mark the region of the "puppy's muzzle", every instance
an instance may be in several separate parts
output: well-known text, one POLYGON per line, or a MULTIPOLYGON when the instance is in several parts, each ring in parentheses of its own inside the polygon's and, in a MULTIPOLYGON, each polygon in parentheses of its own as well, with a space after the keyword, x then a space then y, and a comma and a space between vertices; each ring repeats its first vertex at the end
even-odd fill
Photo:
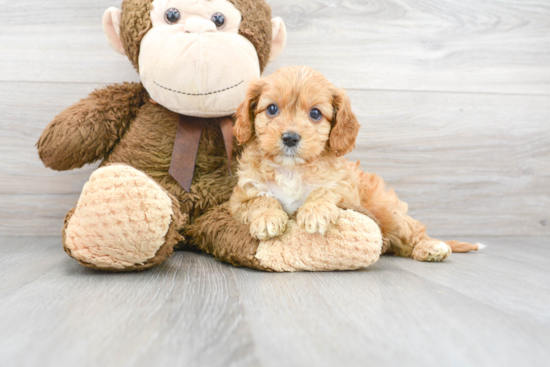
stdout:
POLYGON ((282 140, 284 145, 289 148, 294 147, 300 142, 301 138, 297 133, 289 132, 287 132, 282 135, 282 140))

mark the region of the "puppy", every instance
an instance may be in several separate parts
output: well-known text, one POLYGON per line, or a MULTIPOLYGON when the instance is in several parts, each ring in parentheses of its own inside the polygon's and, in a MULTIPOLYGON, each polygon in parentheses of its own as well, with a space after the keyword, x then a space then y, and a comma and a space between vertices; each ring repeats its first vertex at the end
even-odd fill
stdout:
POLYGON ((238 108, 234 133, 239 143, 246 145, 239 162, 238 183, 230 200, 230 212, 237 220, 250 225, 250 232, 253 237, 262 240, 278 236, 284 232, 289 216, 295 215, 298 225, 310 233, 324 234, 338 219, 338 205, 360 205, 372 213, 380 224, 384 240, 384 251, 424 261, 442 261, 452 252, 451 245, 458 252, 477 250, 477 245, 454 241, 447 243, 429 238, 425 232, 425 226, 407 215, 407 204, 400 201, 392 190, 387 190, 382 179, 376 175, 360 171, 359 164, 351 164, 343 156, 353 150, 360 126, 351 108, 350 101, 344 91, 337 88, 329 82, 319 73, 307 67, 288 67, 280 70, 268 77, 251 83, 244 101, 238 108))

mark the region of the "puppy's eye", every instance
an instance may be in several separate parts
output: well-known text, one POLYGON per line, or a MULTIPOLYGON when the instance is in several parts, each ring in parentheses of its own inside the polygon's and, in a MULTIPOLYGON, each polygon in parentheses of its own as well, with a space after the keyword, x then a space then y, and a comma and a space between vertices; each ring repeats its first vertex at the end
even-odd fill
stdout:
POLYGON ((321 120, 322 116, 322 114, 319 109, 315 108, 310 111, 310 116, 313 120, 317 121, 321 120))
POLYGON ((221 12, 220 14, 219 12, 212 15, 211 20, 216 25, 217 29, 221 29, 224 28, 226 21, 225 17, 221 12))
POLYGON ((266 111, 267 115, 271 117, 277 116, 279 113, 279 109, 277 105, 276 104, 273 104, 269 105, 266 111))
POLYGON ((181 16, 180 11, 174 8, 169 8, 165 13, 165 21, 169 24, 174 24, 178 22, 180 20, 181 16))

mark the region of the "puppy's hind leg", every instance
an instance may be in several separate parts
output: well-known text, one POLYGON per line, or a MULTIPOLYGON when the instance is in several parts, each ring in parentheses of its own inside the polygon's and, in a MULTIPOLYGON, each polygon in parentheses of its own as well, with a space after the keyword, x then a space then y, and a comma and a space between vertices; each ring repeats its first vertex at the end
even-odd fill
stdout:
POLYGON ((403 202, 399 202, 399 206, 395 207, 391 215, 392 220, 385 233, 389 242, 389 251, 393 252, 397 255, 402 256, 411 257, 416 260, 421 261, 437 262, 445 260, 452 253, 452 248, 444 242, 439 240, 430 238, 426 233, 426 226, 407 215, 407 204, 403 202))
POLYGON ((372 212, 380 223, 385 243, 384 250, 400 256, 409 257, 421 261, 441 261, 445 259, 453 252, 466 252, 480 249, 480 246, 463 242, 455 241, 444 242, 440 240, 430 238, 426 233, 426 226, 407 215, 408 207, 406 203, 402 202, 392 190, 387 190, 384 181, 377 175, 359 171, 360 182, 359 186, 362 206, 372 212))
POLYGON ((441 261, 450 255, 450 252, 457 253, 463 253, 480 250, 486 247, 484 245, 479 243, 475 244, 453 240, 449 241, 443 241, 432 239, 425 235, 423 239, 414 247, 413 254, 414 259, 422 261, 441 261), (449 247, 451 251, 448 251, 449 247))

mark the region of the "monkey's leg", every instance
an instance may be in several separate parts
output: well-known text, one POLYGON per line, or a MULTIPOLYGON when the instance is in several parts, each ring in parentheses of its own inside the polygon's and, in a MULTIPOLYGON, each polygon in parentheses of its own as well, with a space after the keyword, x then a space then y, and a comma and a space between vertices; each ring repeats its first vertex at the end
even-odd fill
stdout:
POLYGON ((251 238, 249 226, 240 223, 229 214, 227 203, 212 209, 187 228, 186 235, 200 249, 214 256, 218 259, 239 266, 248 267, 261 270, 282 272, 289 271, 320 271, 349 270, 363 268, 377 261, 381 253, 382 239, 379 227, 368 215, 363 214, 364 208, 350 208, 340 209, 338 221, 323 235, 308 233, 299 227, 293 219, 289 220, 284 234, 279 237, 263 241, 251 238))
POLYGON ((211 255, 219 260, 227 262, 235 266, 244 267, 267 271, 271 271, 272 269, 261 266, 259 260, 255 257, 260 240, 255 239, 250 235, 249 226, 241 223, 233 218, 228 211, 228 202, 213 208, 209 211, 200 217, 192 224, 186 227, 185 235, 187 241, 191 243, 194 247, 211 255))
POLYGON ((75 209, 71 210, 66 216, 62 239, 65 251, 83 265, 92 268, 107 271, 137 271, 146 269, 161 263, 172 254, 174 245, 183 238, 178 233, 186 221, 180 210, 178 202, 158 184, 144 173, 129 166, 116 164, 104 167, 95 171, 85 186, 75 209))

